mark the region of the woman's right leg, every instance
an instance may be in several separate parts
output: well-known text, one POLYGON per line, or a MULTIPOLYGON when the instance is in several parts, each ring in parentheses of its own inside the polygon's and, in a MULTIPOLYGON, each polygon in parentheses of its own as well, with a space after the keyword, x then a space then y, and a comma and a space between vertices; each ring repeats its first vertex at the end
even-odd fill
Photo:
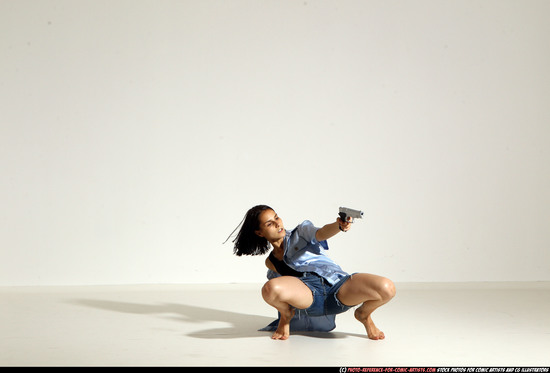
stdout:
POLYGON ((277 309, 281 315, 278 327, 272 337, 274 339, 279 339, 283 340, 288 339, 290 332, 290 322, 295 313, 293 308, 306 309, 313 303, 313 295, 310 289, 298 278, 290 276, 282 276, 270 280, 262 287, 262 296, 266 302, 277 309))

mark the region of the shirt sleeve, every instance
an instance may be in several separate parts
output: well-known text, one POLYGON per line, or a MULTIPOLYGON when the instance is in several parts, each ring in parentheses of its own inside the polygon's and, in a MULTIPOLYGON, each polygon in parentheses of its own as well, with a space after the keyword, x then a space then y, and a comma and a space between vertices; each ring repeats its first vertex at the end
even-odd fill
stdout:
POLYGON ((292 260, 298 258, 305 252, 309 252, 315 254, 321 254, 322 249, 328 250, 328 246, 326 241, 318 242, 316 238, 316 233, 319 228, 314 226, 311 221, 306 220, 298 226, 296 228, 292 233, 289 243, 289 247, 286 252, 287 258, 292 260))
POLYGON ((312 222, 308 220, 307 220, 303 222, 297 227, 297 231, 301 241, 304 240, 307 245, 311 244, 315 245, 319 243, 318 242, 316 238, 316 232, 317 232, 319 228, 314 226, 312 222))
POLYGON ((320 228, 313 225, 312 221, 305 220, 298 228, 299 232, 302 233, 304 238, 307 242, 307 246, 314 245, 317 249, 313 251, 316 251, 319 247, 325 250, 329 250, 328 244, 326 240, 319 242, 316 238, 316 233, 320 228))

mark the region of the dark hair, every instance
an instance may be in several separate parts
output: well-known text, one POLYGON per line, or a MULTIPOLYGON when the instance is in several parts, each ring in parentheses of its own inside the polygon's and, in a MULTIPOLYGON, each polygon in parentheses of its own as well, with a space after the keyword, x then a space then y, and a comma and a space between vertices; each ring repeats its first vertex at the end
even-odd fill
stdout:
POLYGON ((237 256, 246 255, 261 255, 267 253, 270 248, 269 242, 263 237, 258 236, 255 231, 259 230, 259 217, 262 212, 266 210, 274 210, 270 207, 265 205, 257 205, 248 210, 246 214, 241 228, 237 235, 236 239, 234 241, 234 252, 237 256))

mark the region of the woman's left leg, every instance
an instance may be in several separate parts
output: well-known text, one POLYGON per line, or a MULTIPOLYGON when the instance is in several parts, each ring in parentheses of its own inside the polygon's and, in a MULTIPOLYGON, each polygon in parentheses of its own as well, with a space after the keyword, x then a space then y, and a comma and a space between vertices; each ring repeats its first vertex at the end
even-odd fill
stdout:
POLYGON ((369 339, 385 339, 384 333, 377 328, 372 320, 371 314, 379 307, 388 302, 395 296, 396 290, 392 281, 386 278, 375 275, 362 273, 358 273, 351 276, 342 286, 337 293, 337 297, 340 302, 345 305, 352 306, 363 303, 355 312, 355 318, 365 326, 369 339))

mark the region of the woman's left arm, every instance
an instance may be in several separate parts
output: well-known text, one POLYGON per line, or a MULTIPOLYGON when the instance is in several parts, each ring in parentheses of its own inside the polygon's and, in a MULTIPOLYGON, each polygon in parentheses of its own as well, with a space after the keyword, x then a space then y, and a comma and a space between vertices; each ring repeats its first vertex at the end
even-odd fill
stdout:
POLYGON ((350 216, 349 219, 351 219, 345 222, 338 218, 337 218, 336 222, 328 224, 317 230, 315 239, 319 242, 326 240, 332 237, 341 231, 347 232, 351 227, 352 221, 350 216))

